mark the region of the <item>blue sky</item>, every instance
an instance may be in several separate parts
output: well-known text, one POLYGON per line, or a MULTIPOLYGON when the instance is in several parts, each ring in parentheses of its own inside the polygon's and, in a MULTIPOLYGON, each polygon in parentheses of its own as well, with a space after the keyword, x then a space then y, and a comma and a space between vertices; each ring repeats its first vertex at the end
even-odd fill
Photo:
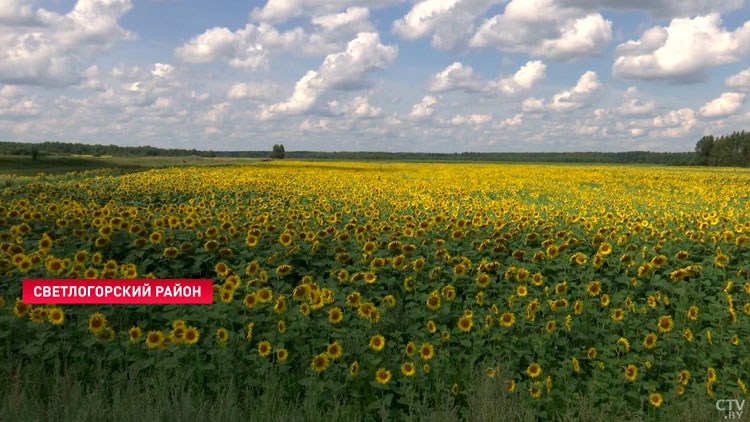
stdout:
POLYGON ((517 0, 503 1, 481 0, 274 0, 253 2, 180 0, 4 0, 0 6, 0 140, 39 142, 47 140, 221 150, 265 150, 280 142, 289 150, 470 151, 687 151, 705 134, 721 134, 750 127, 750 7, 742 0, 517 0))

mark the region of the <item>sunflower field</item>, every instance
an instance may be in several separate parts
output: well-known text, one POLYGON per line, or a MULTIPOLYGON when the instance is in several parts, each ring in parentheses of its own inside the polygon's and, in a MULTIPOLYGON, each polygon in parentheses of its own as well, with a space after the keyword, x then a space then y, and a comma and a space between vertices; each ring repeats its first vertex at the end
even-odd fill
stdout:
POLYGON ((552 417, 584 397, 595 405, 620 402, 631 414, 657 416, 666 405, 691 398, 713 403, 717 398, 746 398, 750 370, 750 172, 740 170, 643 167, 545 165, 272 162, 238 166, 166 168, 120 175, 97 171, 66 178, 35 177, 0 191, 0 345, 6 354, 32 361, 141 373, 179 369, 208 392, 222 388, 219 374, 232 373, 246 390, 262 391, 270 378, 291 396, 315 386, 322 402, 353 399, 366 410, 383 401, 397 419, 413 404, 447 396, 459 407, 466 401, 477 373, 499 383, 542 418, 552 417), (212 278, 215 297, 211 305, 28 305, 20 299, 23 278, 212 278))

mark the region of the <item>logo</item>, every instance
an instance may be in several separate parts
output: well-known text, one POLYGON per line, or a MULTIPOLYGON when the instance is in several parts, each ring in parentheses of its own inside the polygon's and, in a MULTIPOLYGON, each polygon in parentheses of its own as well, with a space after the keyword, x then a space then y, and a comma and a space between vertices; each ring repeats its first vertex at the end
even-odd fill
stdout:
POLYGON ((740 419, 743 413, 743 408, 745 404, 745 400, 729 399, 721 399, 716 401, 716 405, 715 406, 717 410, 723 413, 725 419, 740 419))

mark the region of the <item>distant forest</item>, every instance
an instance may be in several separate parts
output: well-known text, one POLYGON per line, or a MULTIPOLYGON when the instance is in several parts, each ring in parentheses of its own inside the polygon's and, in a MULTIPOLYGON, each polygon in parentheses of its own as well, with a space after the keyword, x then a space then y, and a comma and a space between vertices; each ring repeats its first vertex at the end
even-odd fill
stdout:
POLYGON ((697 155, 696 160, 696 165, 725 166, 733 166, 748 167, 750 164, 750 133, 742 131, 716 138, 713 136, 705 136, 698 141, 695 150, 697 155))
POLYGON ((618 152, 546 152, 542 153, 504 152, 481 153, 473 152, 451 153, 381 152, 327 152, 305 151, 283 151, 283 145, 275 145, 267 151, 208 151, 193 149, 165 149, 148 146, 130 147, 125 146, 54 142, 32 143, 8 142, 0 142, 0 154, 41 156, 55 154, 70 154, 100 156, 104 155, 119 156, 186 156, 263 158, 279 156, 290 159, 359 160, 398 161, 467 161, 577 163, 645 164, 682 165, 738 166, 745 167, 750 166, 750 133, 743 131, 720 137, 705 136, 698 141, 694 152, 679 152, 675 153, 640 151, 618 152))

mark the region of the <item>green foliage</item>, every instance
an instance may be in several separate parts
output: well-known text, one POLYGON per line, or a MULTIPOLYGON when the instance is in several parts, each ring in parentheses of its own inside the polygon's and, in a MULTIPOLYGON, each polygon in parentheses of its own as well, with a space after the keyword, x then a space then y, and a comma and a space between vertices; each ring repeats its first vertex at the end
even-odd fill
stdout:
POLYGON ((748 167, 750 164, 750 133, 743 131, 734 133, 716 138, 711 135, 705 136, 698 141, 695 148, 697 154, 696 161, 696 165, 748 167))
POLYGON ((283 159, 285 156, 285 152, 283 144, 274 144, 271 155, 269 156, 272 158, 279 159, 283 159))

